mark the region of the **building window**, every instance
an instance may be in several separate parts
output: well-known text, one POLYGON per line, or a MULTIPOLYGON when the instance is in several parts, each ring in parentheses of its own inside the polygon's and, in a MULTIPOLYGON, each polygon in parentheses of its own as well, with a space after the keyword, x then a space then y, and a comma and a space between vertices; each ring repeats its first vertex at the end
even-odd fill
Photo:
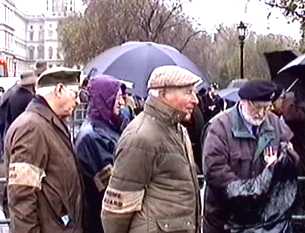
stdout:
POLYGON ((33 25, 30 25, 30 29, 33 30, 33 25))
POLYGON ((30 60, 34 60, 34 48, 35 47, 31 46, 29 48, 29 58, 30 60))
POLYGON ((34 37, 34 31, 30 31, 30 36, 29 34, 30 40, 31 41, 33 41, 34 37))
POLYGON ((61 50, 57 49, 57 59, 60 60, 61 58, 60 51, 61 50))
POLYGON ((48 32, 48 37, 51 38, 53 37, 53 32, 54 31, 50 30, 48 32))
POLYGON ((52 24, 49 24, 49 28, 52 28, 52 24))
POLYGON ((40 59, 44 59, 44 46, 40 45, 39 45, 37 49, 38 50, 38 54, 37 58, 40 59))
POLYGON ((49 49, 48 53, 49 51, 49 59, 52 59, 53 55, 53 49, 50 45, 49 49))
POLYGON ((41 30, 39 32, 39 41, 43 41, 44 39, 44 32, 45 31, 41 30))
POLYGON ((7 8, 4 4, 4 17, 6 23, 7 21, 8 16, 7 9, 7 8))

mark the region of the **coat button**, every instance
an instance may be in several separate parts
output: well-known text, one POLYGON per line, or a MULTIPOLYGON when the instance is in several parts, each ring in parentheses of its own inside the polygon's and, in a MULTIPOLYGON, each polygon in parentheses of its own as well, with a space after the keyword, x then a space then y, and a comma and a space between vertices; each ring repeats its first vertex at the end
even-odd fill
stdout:
POLYGON ((170 226, 167 224, 165 224, 164 227, 167 228, 170 226))
POLYGON ((189 220, 186 224, 189 226, 190 224, 191 226, 191 222, 189 220))

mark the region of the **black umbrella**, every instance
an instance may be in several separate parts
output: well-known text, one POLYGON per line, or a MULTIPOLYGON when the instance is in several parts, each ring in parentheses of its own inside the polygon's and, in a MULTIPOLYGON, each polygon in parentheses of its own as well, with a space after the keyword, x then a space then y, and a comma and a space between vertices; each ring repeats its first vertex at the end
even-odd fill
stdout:
POLYGON ((299 77, 300 75, 295 72, 296 71, 295 66, 293 69, 289 68, 288 70, 288 64, 290 64, 297 58, 298 58, 297 54, 293 51, 289 50, 282 51, 276 51, 268 53, 264 53, 264 55, 268 64, 271 77, 272 81, 276 83, 279 87, 287 92, 291 91, 295 93, 296 96, 303 99, 304 81, 300 80, 299 77))
POLYGON ((282 68, 278 71, 278 77, 273 80, 281 86, 284 87, 286 91, 293 91, 295 94, 296 98, 300 100, 300 99, 304 100, 305 98, 305 91, 304 93, 305 87, 305 54, 299 56, 287 64, 282 68))
POLYGON ((289 50, 285 50, 281 51, 276 51, 268 52, 264 53, 265 58, 267 62, 269 68, 271 79, 275 79, 277 76, 278 71, 291 61, 297 58, 297 54, 293 51, 289 50))
POLYGON ((291 61, 278 71, 278 74, 284 73, 288 73, 299 77, 304 76, 305 72, 305 54, 304 54, 300 56, 291 61))
POLYGON ((190 61, 187 57, 171 46, 149 42, 129 42, 107 50, 93 59, 84 69, 84 73, 87 74, 93 70, 93 76, 99 74, 106 74, 111 75, 118 79, 128 81, 134 83, 134 93, 142 97, 147 96, 146 86, 149 77, 154 68, 164 65, 177 65, 187 69, 199 76, 204 80, 207 87, 208 79, 206 74, 201 72, 195 64, 190 61))

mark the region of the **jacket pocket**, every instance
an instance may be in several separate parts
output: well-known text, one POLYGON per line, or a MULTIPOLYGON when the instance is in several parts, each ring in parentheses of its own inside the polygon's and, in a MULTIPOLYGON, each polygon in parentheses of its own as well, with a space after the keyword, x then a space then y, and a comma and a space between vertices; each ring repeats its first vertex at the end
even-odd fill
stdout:
POLYGON ((170 218, 166 219, 166 218, 161 219, 157 219, 157 223, 158 227, 161 231, 159 232, 169 232, 182 233, 186 233, 195 232, 196 228, 195 224, 191 216, 187 216, 185 217, 170 218))
POLYGON ((58 224, 62 229, 65 229, 70 226, 71 220, 69 215, 61 198, 54 193, 51 195, 47 195, 50 193, 43 192, 43 191, 39 193, 39 195, 41 202, 41 206, 44 206, 44 210, 42 210, 41 215, 43 215, 44 220, 48 221, 52 220, 58 224))

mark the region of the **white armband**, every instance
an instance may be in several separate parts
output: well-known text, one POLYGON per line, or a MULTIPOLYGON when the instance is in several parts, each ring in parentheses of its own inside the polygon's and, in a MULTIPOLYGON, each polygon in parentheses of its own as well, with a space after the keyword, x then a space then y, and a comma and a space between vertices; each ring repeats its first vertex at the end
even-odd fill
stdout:
POLYGON ((9 166, 9 170, 8 185, 17 185, 35 187, 41 190, 41 186, 42 180, 46 175, 44 170, 40 168, 29 163, 23 162, 18 162, 14 163, 10 163, 9 166))
POLYGON ((134 212, 136 211, 140 211, 142 208, 142 204, 145 192, 144 189, 139 191, 122 191, 111 188, 108 186, 105 193, 102 206, 102 209, 107 211, 109 212, 121 214, 134 212))

